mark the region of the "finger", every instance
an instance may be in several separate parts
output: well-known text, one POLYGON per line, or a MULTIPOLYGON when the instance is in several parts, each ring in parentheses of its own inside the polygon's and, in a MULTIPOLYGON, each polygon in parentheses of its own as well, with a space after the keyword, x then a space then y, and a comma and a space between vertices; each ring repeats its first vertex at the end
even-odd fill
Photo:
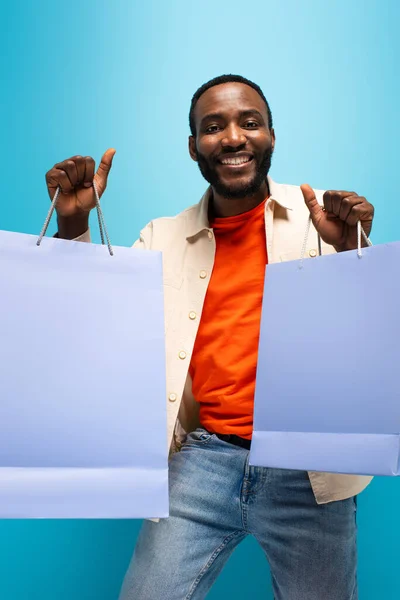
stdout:
POLYGON ((339 216, 342 200, 343 198, 351 196, 356 196, 355 192, 332 190, 327 190, 323 196, 323 201, 325 210, 329 213, 339 216))
POLYGON ((364 199, 364 202, 358 204, 352 207, 351 211, 347 217, 346 222, 350 227, 356 226, 359 220, 360 221, 368 236, 371 230, 374 214, 374 206, 364 199))
POLYGON ((338 217, 339 216, 340 220, 347 222, 350 213, 354 207, 367 201, 362 197, 354 196, 342 198, 338 217))
POLYGON ((54 190, 58 187, 62 188, 65 190, 71 190, 71 184, 69 179, 65 172, 61 169, 54 167, 46 173, 46 182, 49 189, 54 189, 54 190))
POLYGON ((58 186, 61 188, 61 192, 65 194, 71 193, 74 189, 66 172, 60 169, 53 169, 54 175, 49 175, 49 177, 46 177, 48 186, 50 188, 57 188, 58 186))
POLYGON ((57 168, 66 173, 68 177, 72 187, 72 189, 77 186, 78 182, 78 176, 77 169, 75 163, 71 158, 67 160, 54 166, 57 168))
POLYGON ((77 183, 78 185, 83 184, 85 173, 85 160, 82 156, 78 155, 76 156, 75 156, 71 159, 75 164, 77 172, 77 183))
POLYGON ((95 162, 93 158, 88 156, 84 158, 85 171, 83 179, 83 183, 84 187, 91 187, 93 183, 94 176, 95 170, 95 162))
POLYGON ((48 188, 54 188, 58 187, 58 175, 60 171, 54 167, 52 169, 47 172, 45 176, 46 182, 48 188))
POLYGON ((45 177, 49 195, 51 199, 52 200, 53 200, 57 187, 59 186, 58 179, 55 174, 59 174, 60 172, 53 168, 46 173, 45 177))
POLYGON ((104 154, 100 162, 96 175, 98 182, 103 190, 106 186, 109 173, 111 169, 112 165, 113 158, 117 150, 110 148, 104 154))
POLYGON ((308 184, 304 184, 300 186, 306 204, 310 212, 311 217, 315 227, 323 216, 323 209, 319 204, 316 198, 314 190, 308 184))

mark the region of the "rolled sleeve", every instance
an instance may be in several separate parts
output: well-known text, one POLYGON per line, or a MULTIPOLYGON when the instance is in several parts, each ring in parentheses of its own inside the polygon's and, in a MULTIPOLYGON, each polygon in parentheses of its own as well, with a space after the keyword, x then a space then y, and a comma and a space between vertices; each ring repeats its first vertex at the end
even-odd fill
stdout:
POLYGON ((87 243, 91 243, 91 240, 90 229, 89 229, 81 235, 76 238, 74 238, 74 241, 84 242, 87 243))

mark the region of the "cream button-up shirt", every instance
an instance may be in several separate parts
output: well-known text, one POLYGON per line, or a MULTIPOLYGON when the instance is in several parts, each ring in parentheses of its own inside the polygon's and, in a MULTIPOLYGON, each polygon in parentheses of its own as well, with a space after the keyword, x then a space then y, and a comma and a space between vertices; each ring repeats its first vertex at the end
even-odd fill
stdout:
MULTIPOLYGON (((190 207, 174 217, 166 217, 153 220, 140 232, 140 236, 133 246, 137 248, 162 251, 163 257, 165 310, 167 393, 166 399, 168 410, 167 415, 168 441, 171 452, 177 451, 186 434, 199 426, 199 406, 192 394, 192 383, 188 371, 208 285, 213 269, 216 246, 214 236, 208 220, 208 206, 210 194, 209 188, 198 204, 190 207)), ((300 259, 309 214, 299 186, 277 184, 268 177, 270 196, 265 205, 265 221, 268 261, 272 263, 300 259)), ((350 497, 362 491, 373 478, 365 476, 309 472, 309 477, 317 503, 321 504, 350 497)), ((310 260, 318 255, 318 238, 316 230, 311 226, 305 257, 310 260)), ((322 242, 322 254, 335 253, 334 248, 322 242)), ((90 242, 90 235, 88 231, 77 239, 90 242)), ((323 191, 316 191, 316 196, 322 205, 323 191)), ((282 332, 286 325, 282 322, 282 332)))

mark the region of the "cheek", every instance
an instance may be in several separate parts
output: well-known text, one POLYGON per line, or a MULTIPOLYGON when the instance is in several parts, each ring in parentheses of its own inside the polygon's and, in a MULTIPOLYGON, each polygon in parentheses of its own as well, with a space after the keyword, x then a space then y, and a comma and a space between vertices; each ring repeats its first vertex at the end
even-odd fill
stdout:
POLYGON ((219 145, 219 141, 216 137, 212 136, 204 136, 197 141, 197 151, 204 156, 208 156, 218 152, 219 145))
POLYGON ((264 152, 272 146, 272 140, 270 136, 263 134, 258 133, 260 132, 254 132, 254 133, 249 140, 253 145, 255 149, 256 149, 261 152, 264 152))

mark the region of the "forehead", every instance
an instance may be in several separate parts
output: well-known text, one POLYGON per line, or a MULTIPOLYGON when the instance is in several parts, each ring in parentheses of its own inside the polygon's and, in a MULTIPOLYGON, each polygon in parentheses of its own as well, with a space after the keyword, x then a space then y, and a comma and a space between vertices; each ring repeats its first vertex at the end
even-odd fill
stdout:
POLYGON ((256 90, 246 84, 234 82, 215 85, 202 94, 196 105, 194 114, 196 122, 200 122, 208 113, 217 113, 226 114, 239 112, 253 109, 257 110, 267 118, 267 112, 265 103, 256 90))

